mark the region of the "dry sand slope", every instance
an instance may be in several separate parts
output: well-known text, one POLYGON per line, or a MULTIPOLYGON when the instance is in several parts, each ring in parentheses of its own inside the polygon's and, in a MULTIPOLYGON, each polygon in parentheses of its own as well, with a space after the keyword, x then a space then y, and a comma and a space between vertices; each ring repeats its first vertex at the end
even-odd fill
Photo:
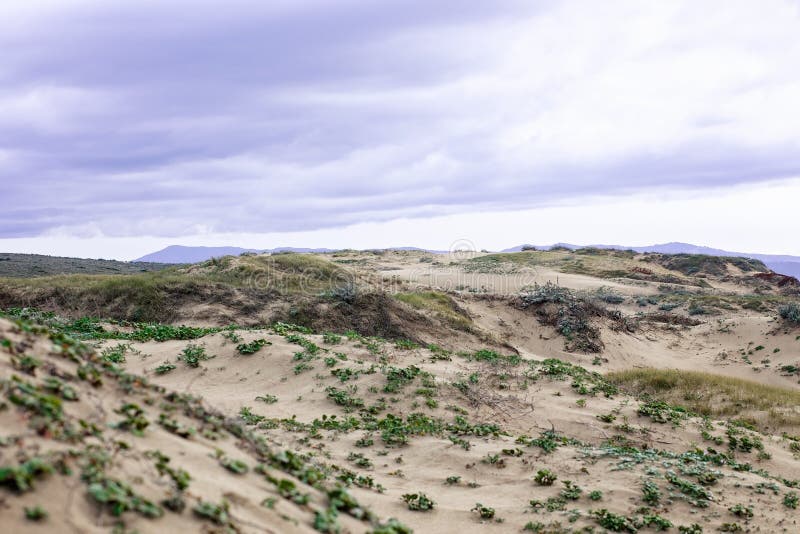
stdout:
POLYGON ((176 318, 194 317, 192 307, 202 306, 207 328, 67 319, 36 312, 13 310, 0 320, 0 523, 3 532, 376 532, 651 532, 797 532, 800 474, 800 391, 797 387, 799 331, 775 312, 794 295, 754 280, 749 265, 701 260, 708 275, 685 274, 672 258, 558 252, 448 258, 422 253, 343 253, 311 257, 268 258, 271 277, 277 264, 285 286, 300 287, 296 274, 311 261, 316 273, 341 277, 343 266, 355 273, 357 292, 327 291, 319 275, 312 294, 272 288, 262 295, 246 289, 232 273, 264 273, 261 257, 235 258, 145 278, 40 280, 8 286, 6 302, 19 297, 76 318, 87 313, 62 306, 46 286, 78 297, 95 292, 91 312, 129 313, 125 303, 99 294, 109 285, 152 288, 164 284, 225 290, 228 300, 203 301, 196 295, 168 309, 176 318), (561 285, 528 289, 518 282, 530 274, 541 284, 556 276, 561 285), (496 277, 509 291, 492 291, 477 274, 496 277), (418 276, 421 268, 433 279, 459 282, 443 288, 418 276), (272 323, 272 327, 222 327, 231 317, 241 324, 272 323), (310 327, 271 321, 293 317, 310 327))
POLYGON ((575 531, 583 528, 635 530, 662 525, 698 525, 710 532, 722 525, 795 531, 792 480, 800 477, 793 440, 760 435, 734 425, 696 419, 658 403, 644 404, 618 392, 600 376, 555 360, 529 361, 488 351, 462 355, 355 337, 351 339, 280 330, 224 331, 190 341, 105 342, 104 357, 85 352, 53 335, 58 351, 46 335, 30 333, 2 320, 4 398, 2 465, 30 474, 4 478, 3 522, 14 531, 119 531, 162 532, 180 528, 250 532, 313 531, 315 521, 319 530, 402 532, 400 525, 378 518, 394 517, 417 532, 496 531, 575 531), (434 504, 432 510, 411 510, 401 496, 423 492, 434 504), (332 489, 338 485, 370 512, 348 508, 332 489), (39 522, 26 519, 24 509, 40 505, 50 516, 39 522), (178 490, 179 469, 189 474, 188 487, 178 490), (201 394, 210 410, 184 396, 201 394), (287 462, 281 451, 295 451, 297 463, 287 462), (184 502, 183 511, 171 511, 165 503, 184 502), (36 459, 48 469, 25 470, 36 459))

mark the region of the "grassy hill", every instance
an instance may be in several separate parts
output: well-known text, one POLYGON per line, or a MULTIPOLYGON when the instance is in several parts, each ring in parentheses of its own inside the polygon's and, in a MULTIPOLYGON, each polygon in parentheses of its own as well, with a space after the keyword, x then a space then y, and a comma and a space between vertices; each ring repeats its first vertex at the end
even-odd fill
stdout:
POLYGON ((66 274, 126 274, 157 271, 175 266, 165 263, 135 262, 125 262, 114 260, 73 258, 31 254, 0 253, 0 277, 33 277, 66 274))

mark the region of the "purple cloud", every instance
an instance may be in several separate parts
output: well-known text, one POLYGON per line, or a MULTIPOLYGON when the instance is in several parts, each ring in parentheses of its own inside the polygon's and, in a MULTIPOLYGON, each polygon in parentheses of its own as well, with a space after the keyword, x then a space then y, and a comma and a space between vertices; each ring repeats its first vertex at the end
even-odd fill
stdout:
POLYGON ((473 210, 530 208, 586 195, 624 193, 666 187, 707 187, 778 179, 800 175, 800 105, 798 101, 800 48, 775 44, 795 42, 800 26, 797 4, 775 0, 771 6, 682 3, 652 7, 633 2, 595 2, 447 1, 239 2, 202 2, 7 2, 0 9, 0 174, 5 202, 0 218, 0 237, 34 236, 55 229, 78 234, 179 236, 205 229, 220 232, 281 232, 473 210))

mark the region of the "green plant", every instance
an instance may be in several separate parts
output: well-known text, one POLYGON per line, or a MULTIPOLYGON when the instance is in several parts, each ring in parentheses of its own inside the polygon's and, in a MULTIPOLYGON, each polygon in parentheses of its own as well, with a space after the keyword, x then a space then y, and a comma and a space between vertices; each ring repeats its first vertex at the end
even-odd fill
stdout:
POLYGON ((399 349, 406 350, 410 350, 414 349, 419 348, 419 345, 412 341, 404 339, 399 339, 395 341, 395 346, 399 349))
POLYGON ((31 507, 25 507, 24 511, 26 519, 37 522, 43 521, 47 519, 48 515, 47 511, 40 506, 38 505, 31 507))
POLYGON ((209 520, 219 525, 229 525, 230 520, 228 503, 224 501, 218 505, 210 502, 200 501, 193 509, 194 514, 201 518, 209 520))
POLYGON ((724 523, 720 526, 719 530, 722 532, 735 533, 744 531, 743 527, 737 523, 733 522, 734 523, 724 523))
POLYGON ((370 437, 369 436, 365 436, 361 438, 360 438, 355 442, 355 446, 358 447, 363 448, 370 447, 374 444, 374 440, 370 437))
POLYGON ((588 495, 589 499, 593 501, 597 501, 601 500, 603 496, 602 491, 598 490, 592 490, 588 495))
POLYGON ((107 508, 113 516, 119 516, 128 511, 134 511, 146 517, 155 518, 163 515, 163 510, 153 503, 135 493, 128 485, 120 481, 102 476, 99 476, 97 480, 89 485, 88 492, 93 499, 107 508))
POLYGON ((435 502, 423 493, 419 492, 420 493, 404 494, 401 498, 406 504, 409 510, 416 511, 431 511, 435 506, 435 502))
POLYGON ((250 355, 255 353, 259 351, 263 347, 267 345, 271 345, 271 342, 267 341, 264 339, 257 339, 248 343, 244 343, 237 345, 236 349, 240 354, 245 355, 250 355))
POLYGON ((778 311, 781 318, 790 323, 796 324, 800 324, 800 304, 792 302, 780 307, 778 311))
POLYGON ((199 366, 200 362, 213 358, 215 356, 209 356, 207 355, 204 347, 194 344, 190 344, 186 346, 178 357, 178 361, 184 361, 189 367, 196 368, 199 366))
POLYGON ((294 366, 293 371, 295 375, 298 375, 309 370, 313 370, 313 366, 309 365, 308 363, 302 362, 294 366))
POLYGON ((219 457, 220 464, 228 470, 236 474, 244 474, 248 472, 248 468, 247 464, 243 461, 231 458, 223 455, 219 457))
POLYGON ((455 475, 451 475, 446 478, 445 483, 447 485, 455 485, 459 484, 461 480, 461 476, 455 475))
POLYGON ((55 470, 52 464, 43 458, 38 457, 34 457, 16 466, 6 466, 0 467, 0 485, 4 485, 9 486, 13 489, 20 492, 28 491, 34 487, 34 480, 50 474, 55 470))
POLYGON ((534 481, 538 484, 544 486, 549 486, 553 484, 557 480, 557 476, 553 472, 548 469, 542 469, 537 471, 537 473, 534 478, 534 481))
POLYGON ((55 377, 45 377, 42 381, 41 388, 59 396, 64 400, 73 401, 78 401, 78 393, 74 388, 55 377))
POLYGON ((540 534, 544 533, 546 528, 547 528, 545 524, 541 522, 528 522, 523 526, 522 530, 526 532, 532 532, 535 534, 540 534))
POLYGON ((278 398, 275 396, 270 394, 266 394, 264 395, 255 397, 255 400, 263 402, 267 404, 273 404, 277 402, 278 402, 278 398))
POLYGON ((671 484, 677 487, 683 494, 692 499, 694 505, 703 507, 707 506, 706 501, 712 500, 712 496, 710 492, 701 486, 694 484, 687 480, 679 478, 674 473, 669 472, 664 476, 671 484))
POLYGON ((566 480, 562 481, 562 483, 566 487, 560 492, 560 496, 568 500, 578 500, 583 490, 579 486, 575 485, 572 481, 566 480))
POLYGON ((341 342, 342 338, 341 336, 334 333, 326 332, 323 335, 323 342, 327 344, 337 344, 341 342))
POLYGON ((122 430, 126 430, 140 437, 144 435, 144 430, 149 426, 149 422, 144 415, 143 409, 134 403, 125 403, 114 412, 125 417, 122 421, 118 422, 114 426, 122 430))
POLYGON ((338 405, 348 408, 364 408, 364 402, 362 399, 353 396, 347 391, 333 387, 327 387, 326 391, 328 398, 338 405))
POLYGON ((155 466, 160 476, 167 475, 175 485, 175 489, 181 492, 187 489, 191 480, 190 474, 186 471, 179 468, 177 469, 169 465, 171 461, 169 457, 157 450, 146 452, 147 456, 155 459, 155 466))
POLYGON ((230 330, 223 333, 222 332, 222 337, 228 341, 232 343, 239 343, 242 341, 242 337, 234 331, 230 330))
POLYGON ((625 516, 620 515, 609 511, 606 508, 589 512, 593 515, 600 526, 614 532, 623 532, 636 533, 638 529, 634 521, 625 516))
POLYGON ((162 375, 167 373, 177 368, 174 364, 168 362, 164 362, 158 366, 154 369, 156 373, 157 374, 162 375))
POLYGON ((110 363, 118 364, 126 362, 125 353, 132 350, 132 346, 129 344, 118 344, 118 345, 104 349, 101 354, 103 361, 110 363))
POLYGON ((796 492, 789 492, 783 497, 783 502, 784 506, 792 509, 796 509, 800 503, 800 498, 796 492))
POLYGON ((659 531, 668 530, 673 527, 672 522, 665 518, 657 514, 645 514, 642 518, 642 522, 645 526, 652 527, 659 531))
POLYGON ((32 376, 35 376, 36 369, 42 365, 42 362, 38 359, 29 355, 23 355, 19 357, 12 357, 12 364, 14 368, 32 376))
POLYGON ((159 416, 159 424, 166 430, 181 437, 188 439, 195 435, 196 431, 194 428, 181 423, 162 412, 159 416))
POLYGON ((670 422, 678 427, 688 416, 686 410, 680 407, 670 405, 665 402, 656 400, 648 400, 639 406, 637 411, 639 415, 648 416, 658 423, 665 423, 670 422))
POLYGON ((748 507, 741 504, 737 504, 729 508, 729 510, 732 514, 742 518, 749 519, 753 517, 753 511, 752 507, 748 507))
POLYGON ((347 460, 352 462, 356 465, 363 468, 369 468, 373 466, 373 464, 371 460, 363 455, 364 454, 358 453, 350 452, 347 458, 347 460))
POLYGON ((481 519, 493 519, 495 516, 495 509, 485 506, 480 503, 476 503, 476 505, 470 511, 477 513, 481 519))
POLYGON ((652 506, 656 506, 659 504, 661 497, 661 492, 657 484, 649 480, 646 480, 643 485, 642 489, 644 502, 652 506))

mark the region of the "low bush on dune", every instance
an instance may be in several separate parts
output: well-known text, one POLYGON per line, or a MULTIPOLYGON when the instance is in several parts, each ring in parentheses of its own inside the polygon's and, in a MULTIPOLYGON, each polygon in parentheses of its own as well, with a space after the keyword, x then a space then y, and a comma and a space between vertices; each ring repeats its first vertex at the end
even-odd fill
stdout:
POLYGON ((779 308, 779 316, 787 322, 797 325, 800 324, 800 304, 792 302, 779 308))
POLYGON ((600 330, 592 321, 605 318, 612 321, 615 329, 634 330, 635 323, 626 318, 618 311, 605 308, 604 302, 618 303, 621 296, 605 292, 601 292, 594 296, 580 294, 551 282, 542 285, 536 284, 521 291, 517 300, 517 306, 522 309, 534 309, 540 323, 553 327, 560 334, 566 338, 566 350, 589 353, 600 353, 604 346, 600 336, 600 330))

